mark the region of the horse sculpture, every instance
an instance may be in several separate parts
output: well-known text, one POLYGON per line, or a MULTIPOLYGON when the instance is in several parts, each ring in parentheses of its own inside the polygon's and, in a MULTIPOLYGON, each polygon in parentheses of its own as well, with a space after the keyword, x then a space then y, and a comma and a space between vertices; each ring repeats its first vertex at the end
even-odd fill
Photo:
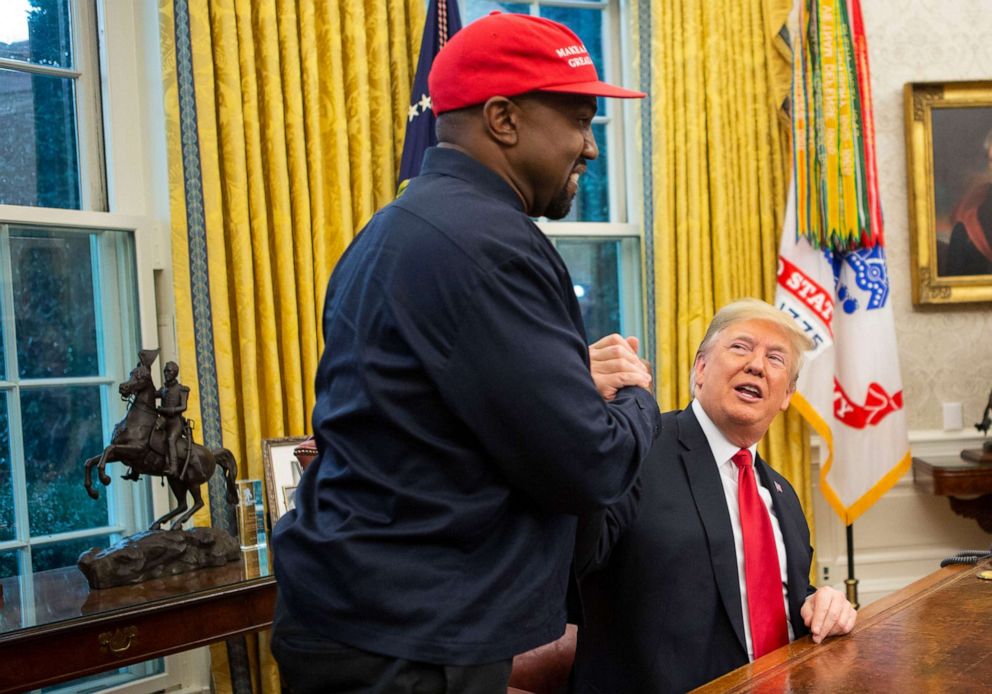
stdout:
POLYGON ((183 462, 175 476, 166 474, 166 450, 165 431, 155 425, 159 416, 155 404, 156 391, 149 366, 154 357, 143 351, 140 364, 131 371, 129 380, 119 385, 121 397, 129 401, 129 408, 123 420, 116 426, 110 443, 101 454, 88 459, 85 464, 85 488, 92 499, 99 499, 99 493, 92 485, 91 470, 96 465, 99 480, 106 487, 112 479, 105 473, 106 463, 117 461, 128 465, 135 475, 129 479, 137 479, 138 474, 164 476, 178 504, 176 508, 153 522, 149 529, 157 529, 174 518, 170 529, 177 529, 204 505, 200 489, 201 485, 210 479, 218 464, 223 469, 227 488, 226 498, 228 503, 236 504, 238 500, 236 488, 237 464, 231 452, 223 448, 211 450, 186 438, 180 439, 177 453, 183 462), (194 502, 192 508, 187 505, 187 493, 191 494, 194 502))

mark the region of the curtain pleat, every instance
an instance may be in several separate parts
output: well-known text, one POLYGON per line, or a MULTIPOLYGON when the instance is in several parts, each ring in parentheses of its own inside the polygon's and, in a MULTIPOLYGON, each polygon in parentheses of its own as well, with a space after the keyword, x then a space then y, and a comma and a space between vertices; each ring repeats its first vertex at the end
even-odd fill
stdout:
MULTIPOLYGON (((780 110, 789 88, 789 53, 780 34, 790 12, 789 0, 636 0, 631 16, 650 23, 634 25, 641 86, 651 92, 650 123, 640 125, 650 133, 651 158, 645 232, 652 249, 653 267, 647 269, 655 290, 654 325, 658 400, 664 410, 688 405, 688 386, 695 352, 716 309, 744 295, 774 301, 777 259, 791 159, 789 127, 780 110)), ((800 416, 791 409, 775 421, 761 445, 762 455, 795 485, 812 528, 812 481, 810 475, 808 433, 800 416)))
MULTIPOLYGON (((208 0, 160 0, 169 152, 176 328, 182 382, 191 387, 189 416, 219 423, 219 439, 237 458, 240 478, 264 479, 261 446, 262 439, 307 434, 314 401, 313 380, 321 348, 320 316, 327 279, 340 254, 372 213, 394 197, 406 121, 406 112, 425 13, 423 0, 208 0), (184 50, 176 32, 188 33, 189 61, 177 60, 184 50), (198 232, 205 238, 203 258, 192 251, 198 232), (181 136, 183 126, 196 128, 193 143, 181 136)), ((268 633, 248 637, 248 663, 229 663, 227 648, 212 647, 215 690, 231 691, 231 671, 248 669, 253 691, 279 691, 278 676, 268 649, 268 633)), ((210 524, 211 510, 205 509, 194 518, 198 525, 210 524)))

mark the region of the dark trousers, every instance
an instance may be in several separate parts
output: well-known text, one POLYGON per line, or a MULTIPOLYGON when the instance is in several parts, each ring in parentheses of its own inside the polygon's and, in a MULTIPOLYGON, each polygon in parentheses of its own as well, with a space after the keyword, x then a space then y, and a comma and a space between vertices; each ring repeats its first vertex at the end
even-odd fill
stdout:
POLYGON ((512 659, 482 665, 468 666, 436 665, 376 654, 320 637, 298 623, 286 610, 281 600, 277 598, 271 645, 282 678, 292 694, 506 694, 512 659))

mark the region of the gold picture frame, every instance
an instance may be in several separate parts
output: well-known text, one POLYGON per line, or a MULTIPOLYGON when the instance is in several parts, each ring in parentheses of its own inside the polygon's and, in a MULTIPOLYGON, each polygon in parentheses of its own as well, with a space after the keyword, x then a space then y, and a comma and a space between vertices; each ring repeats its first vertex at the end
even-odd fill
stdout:
POLYGON ((904 86, 909 214, 912 233, 910 240, 913 302, 918 306, 992 301, 992 145, 992 81, 909 83, 904 86))
POLYGON ((292 507, 292 495, 295 491, 302 474, 302 467, 292 451, 308 437, 302 436, 266 439, 262 441, 266 494, 270 523, 273 528, 278 519, 292 507))

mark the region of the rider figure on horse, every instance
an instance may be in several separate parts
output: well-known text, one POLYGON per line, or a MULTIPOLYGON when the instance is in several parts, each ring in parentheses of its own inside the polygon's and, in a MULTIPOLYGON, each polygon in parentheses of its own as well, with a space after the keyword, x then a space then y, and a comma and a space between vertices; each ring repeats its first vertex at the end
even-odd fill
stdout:
POLYGON ((156 394, 156 398, 161 400, 161 405, 155 409, 160 416, 155 427, 164 429, 166 437, 166 467, 163 474, 173 477, 178 477, 181 471, 180 466, 181 462, 178 453, 178 442, 188 424, 186 419, 182 415, 187 407, 189 388, 179 383, 177 379, 179 368, 175 362, 169 360, 163 369, 164 383, 162 387, 156 394))
POLYGON ((140 351, 138 365, 131 370, 128 380, 119 384, 120 396, 128 403, 126 416, 115 427, 110 441, 101 454, 88 458, 84 465, 84 486, 91 499, 99 499, 99 494, 92 484, 92 470, 96 468, 98 481, 106 487, 112 480, 105 472, 106 463, 119 462, 129 467, 124 479, 136 480, 143 474, 161 477, 168 485, 178 505, 152 523, 151 529, 161 528, 165 522, 171 522, 171 529, 178 529, 204 505, 200 486, 210 480, 218 466, 223 469, 227 503, 237 504, 237 463, 229 450, 222 448, 209 448, 193 441, 191 426, 183 416, 188 404, 190 389, 177 382, 179 367, 173 362, 168 362, 163 370, 163 386, 156 390, 150 367, 158 355, 158 349, 140 351), (185 446, 178 445, 180 436, 186 436, 185 446), (193 504, 188 505, 187 496, 192 496, 193 504))

